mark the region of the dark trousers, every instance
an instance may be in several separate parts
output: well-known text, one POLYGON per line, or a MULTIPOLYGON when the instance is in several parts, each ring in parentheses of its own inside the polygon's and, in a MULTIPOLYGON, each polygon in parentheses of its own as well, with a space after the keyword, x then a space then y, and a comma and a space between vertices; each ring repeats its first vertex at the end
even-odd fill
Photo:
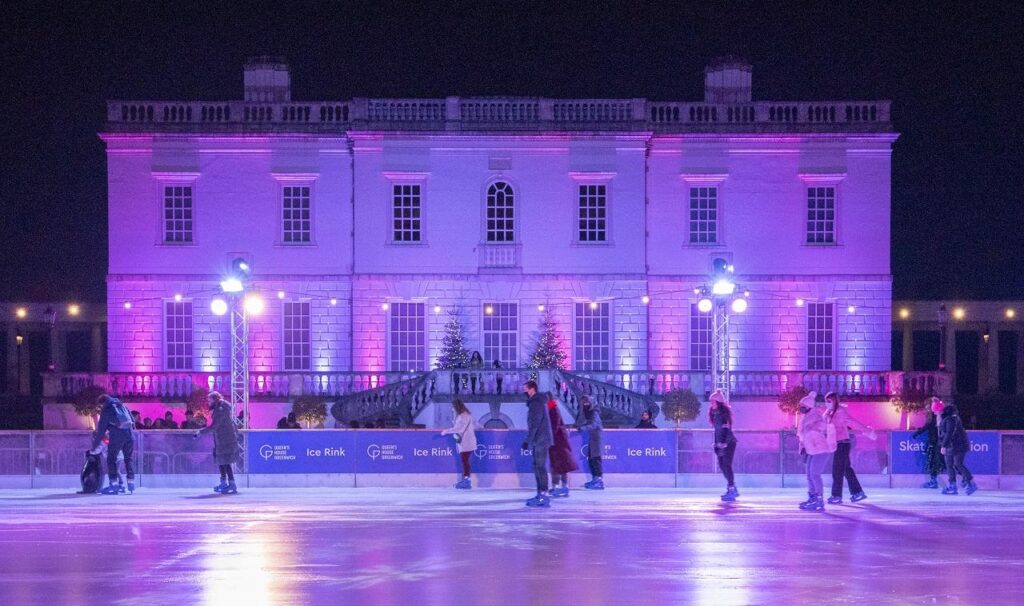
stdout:
POLYGON ((724 448, 715 448, 719 466, 723 475, 727 481, 728 486, 734 486, 734 481, 733 462, 735 451, 738 443, 734 440, 726 444, 728 445, 724 448))
POLYGON ((460 452, 461 464, 462 462, 463 475, 468 478, 471 474, 470 459, 472 452, 470 451, 460 452))
POLYGON ((588 457, 588 464, 591 474, 593 478, 601 478, 603 474, 602 471, 602 458, 599 456, 595 457, 588 457))
MULTIPOLYGON (((133 459, 134 449, 134 441, 133 436, 125 431, 125 435, 111 435, 107 453, 108 476, 112 484, 120 481, 117 458, 119 453, 123 453, 126 474, 128 481, 133 481, 135 476, 133 459)), ((112 429, 110 434, 115 434, 112 429)))
POLYGON ((969 469, 965 466, 964 461, 966 452, 952 452, 948 450, 945 456, 949 484, 955 487, 958 472, 962 477, 965 483, 973 481, 973 476, 969 469))
POLYGON ((229 463, 228 465, 219 465, 220 476, 222 481, 234 482, 234 479, 232 467, 229 463))
POLYGON ((933 480, 937 478, 938 476, 945 468, 944 456, 941 454, 940 449, 937 444, 929 444, 927 447, 927 453, 928 473, 933 480))
POLYGON ((850 460, 850 453, 852 445, 850 441, 842 441, 837 444, 837 449, 833 455, 831 495, 835 497, 841 497, 843 493, 843 485, 844 477, 849 485, 851 495, 862 492, 862 487, 852 466, 850 460))
POLYGON ((537 485, 537 489, 538 493, 546 493, 548 490, 547 452, 548 448, 544 447, 540 448, 534 447, 532 453, 533 468, 537 485))

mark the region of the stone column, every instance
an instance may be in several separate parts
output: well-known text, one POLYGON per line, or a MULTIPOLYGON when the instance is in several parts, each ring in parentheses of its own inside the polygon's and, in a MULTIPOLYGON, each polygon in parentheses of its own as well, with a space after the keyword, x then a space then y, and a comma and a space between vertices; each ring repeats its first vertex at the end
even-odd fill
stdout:
POLYGON ((101 324, 93 324, 91 332, 91 344, 90 371, 94 373, 101 373, 105 370, 104 357, 104 353, 103 332, 101 324))
POLYGON ((998 344, 997 331, 992 331, 987 328, 983 328, 979 356, 979 393, 983 393, 995 389, 998 385, 998 344), (988 340, 984 339, 986 334, 989 336, 988 340))
POLYGON ((952 387, 952 392, 956 393, 956 325, 951 325, 946 328, 945 350, 946 348, 946 366, 945 370, 949 373, 952 387))
POLYGON ((7 350, 7 361, 6 366, 3 370, 7 379, 6 383, 8 392, 13 394, 18 392, 18 347, 16 341, 17 327, 12 324, 7 324, 4 335, 5 339, 4 346, 7 350))
POLYGON ((904 321, 903 325, 902 334, 903 349, 902 356, 902 370, 905 372, 916 370, 913 366, 913 328, 912 323, 908 321, 904 321))

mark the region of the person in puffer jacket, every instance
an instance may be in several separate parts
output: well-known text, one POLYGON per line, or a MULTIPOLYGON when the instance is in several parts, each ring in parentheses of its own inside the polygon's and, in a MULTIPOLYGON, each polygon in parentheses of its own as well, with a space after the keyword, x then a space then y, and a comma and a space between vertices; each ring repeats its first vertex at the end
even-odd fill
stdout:
POLYGON ((100 491, 102 494, 113 495, 125 492, 125 487, 121 482, 118 467, 118 454, 123 455, 127 480, 127 490, 129 494, 134 493, 134 436, 132 423, 122 422, 118 420, 126 415, 129 421, 132 417, 124 403, 113 396, 104 394, 97 398, 102 410, 92 437, 91 454, 100 454, 102 441, 105 434, 109 434, 109 443, 107 453, 107 468, 109 480, 108 486, 100 491), (121 408, 121 415, 117 413, 121 408), (121 426, 127 423, 127 427, 121 426))
POLYGON ((835 445, 830 443, 828 437, 828 420, 824 413, 824 402, 817 400, 817 393, 813 391, 800 400, 801 413, 803 413, 797 433, 803 450, 806 454, 806 472, 808 484, 808 500, 800 504, 800 509, 808 511, 824 511, 823 486, 821 476, 827 465, 829 456, 835 449, 835 445))
POLYGON ((858 502, 867 498, 850 460, 850 455, 853 444, 852 430, 862 431, 869 439, 874 440, 876 436, 873 428, 861 422, 848 413, 845 404, 841 403, 838 394, 830 392, 825 395, 826 408, 825 417, 835 427, 837 447, 833 458, 831 496, 827 502, 831 504, 837 504, 842 502, 844 478, 849 485, 851 502, 858 502))
POLYGON ((211 417, 211 424, 195 432, 195 437, 211 432, 214 434, 214 457, 219 467, 221 482, 213 491, 224 494, 237 494, 237 488, 233 474, 232 465, 237 462, 240 451, 238 440, 238 435, 231 404, 224 400, 220 394, 214 391, 209 394, 211 417))
POLYGON ((948 483, 941 493, 949 495, 956 495, 958 491, 956 482, 958 473, 962 476, 964 489, 968 495, 973 494, 977 489, 972 474, 963 462, 970 447, 969 439, 958 413, 958 408, 954 405, 937 401, 932 403, 932 409, 937 415, 941 415, 938 428, 938 442, 941 454, 945 457, 948 476, 948 483))

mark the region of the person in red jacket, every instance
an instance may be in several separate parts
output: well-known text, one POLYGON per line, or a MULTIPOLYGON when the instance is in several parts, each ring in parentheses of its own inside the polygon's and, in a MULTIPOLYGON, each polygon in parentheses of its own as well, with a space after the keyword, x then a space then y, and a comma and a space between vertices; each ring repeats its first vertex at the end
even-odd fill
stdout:
POLYGON ((570 472, 578 470, 578 464, 573 456, 568 434, 561 415, 557 402, 551 392, 547 392, 547 407, 551 423, 554 443, 549 449, 549 456, 552 472, 552 483, 553 487, 549 494, 553 497, 569 497, 568 476, 570 472))

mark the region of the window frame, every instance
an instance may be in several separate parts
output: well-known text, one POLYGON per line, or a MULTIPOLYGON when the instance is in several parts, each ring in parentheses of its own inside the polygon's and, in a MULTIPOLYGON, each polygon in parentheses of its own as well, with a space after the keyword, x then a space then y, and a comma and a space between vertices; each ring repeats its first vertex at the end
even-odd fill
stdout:
POLYGON ((157 185, 157 233, 156 246, 178 247, 199 246, 198 219, 198 191, 197 184, 199 173, 183 172, 153 172, 151 174, 157 185), (191 191, 191 239, 187 241, 173 241, 167 240, 166 221, 165 215, 166 211, 166 191, 167 187, 188 187, 191 191))
POLYGON ((393 372, 424 372, 430 370, 430 323, 427 313, 427 303, 423 300, 398 299, 387 301, 388 305, 386 324, 386 346, 385 353, 387 370, 393 372), (412 369, 408 368, 395 369, 392 346, 393 327, 392 322, 397 305, 418 305, 422 311, 423 331, 423 357, 420 361, 420 367, 412 369))
POLYGON ((842 233, 841 227, 842 211, 842 183, 846 177, 846 173, 800 173, 798 176, 802 185, 802 195, 800 221, 800 245, 812 248, 827 248, 838 247, 842 245, 841 237, 842 233), (807 228, 809 207, 809 189, 818 187, 833 188, 833 242, 808 242, 809 233, 807 228))
POLYGON ((316 236, 317 230, 316 210, 317 204, 317 190, 316 186, 319 174, 315 173, 271 173, 277 184, 277 224, 276 245, 284 247, 313 247, 318 245, 316 236), (309 187, 309 242, 294 242, 286 240, 284 226, 284 213, 285 189, 292 187, 309 187))
POLYGON ((397 246, 423 246, 428 244, 427 233, 427 206, 428 202, 427 189, 427 173, 405 172, 384 172, 383 176, 387 182, 387 198, 385 228, 386 226, 385 240, 386 244, 397 246), (394 214, 395 210, 395 187, 404 185, 419 186, 419 240, 395 240, 394 214))
POLYGON ((586 247, 597 246, 609 246, 614 245, 613 216, 614 199, 613 188, 614 179, 617 173, 611 172, 570 172, 569 175, 573 183, 572 197, 573 196, 571 221, 572 229, 572 237, 571 241, 573 245, 586 247), (580 238, 580 228, 579 224, 582 198, 580 189, 586 186, 604 186, 604 232, 605 238, 601 240, 584 240, 580 238))
POLYGON ((196 363, 195 346, 195 306, 192 298, 183 298, 179 301, 171 297, 162 299, 161 328, 161 361, 165 372, 194 372, 196 363), (187 354, 190 363, 186 367, 172 368, 171 357, 167 349, 171 345, 179 342, 169 340, 167 331, 171 330, 168 326, 168 305, 187 305, 189 312, 189 325, 188 329, 189 337, 188 346, 189 350, 187 354))
MULTIPOLYGON (((487 306, 511 305, 515 310, 515 330, 498 330, 494 333, 499 335, 508 334, 513 334, 516 340, 514 357, 512 365, 506 365, 506 360, 502 360, 502 368, 520 368, 522 357, 522 320, 521 315, 522 307, 518 301, 506 300, 486 300, 480 302, 480 348, 484 361, 484 368, 492 368, 495 357, 487 355, 487 346, 486 341, 488 333, 486 326, 488 318, 494 318, 494 314, 488 315, 485 311, 487 306)), ((500 352, 504 346, 499 344, 496 349, 500 352)))
POLYGON ((688 328, 688 368, 692 371, 708 372, 712 370, 715 353, 714 350, 714 311, 712 310, 705 313, 699 311, 696 301, 691 301, 688 328), (707 347, 707 368, 696 366, 694 362, 698 357, 694 351, 695 347, 707 347), (698 329, 694 327, 695 321, 703 321, 706 319, 707 323, 707 328, 700 328, 699 330, 707 332, 707 343, 702 342, 697 343, 694 337, 698 329))
POLYGON ((684 185, 682 193, 683 207, 681 233, 685 235, 682 238, 682 246, 686 248, 726 248, 726 242, 725 216, 726 183, 728 175, 723 173, 682 173, 680 178, 684 185), (695 188, 715 188, 716 213, 715 228, 715 242, 691 242, 690 220, 691 206, 691 191, 695 188))
MULTIPOLYGON (((284 299, 281 306, 281 367, 284 372, 308 372, 312 370, 313 350, 312 327, 312 304, 310 299, 284 299), (304 368, 289 367, 289 356, 287 352, 289 344, 296 345, 288 341, 289 330, 295 332, 294 328, 289 329, 287 323, 288 315, 287 311, 290 305, 304 305, 308 322, 305 332, 308 349, 305 360, 304 368)), ((295 358, 294 354, 291 358, 295 358)))
POLYGON ((516 245, 520 243, 520 231, 519 227, 521 222, 520 211, 521 206, 519 202, 520 190, 511 180, 500 176, 488 180, 485 184, 483 194, 483 205, 481 221, 482 231, 481 240, 483 244, 491 246, 516 245), (511 193, 513 215, 512 220, 512 240, 489 240, 488 213, 490 209, 490 189, 499 184, 507 185, 511 193))
POLYGON ((805 301, 805 363, 808 371, 836 371, 836 358, 838 341, 837 306, 836 301, 826 300, 809 301, 805 301), (827 368, 816 367, 812 363, 812 359, 826 360, 826 358, 816 355, 812 356, 811 347, 825 344, 820 342, 812 342, 812 330, 811 326, 812 314, 812 309, 821 305, 830 307, 830 326, 824 329, 812 329, 816 330, 826 330, 830 337, 829 345, 830 353, 827 359, 827 368))
POLYGON ((611 298, 585 301, 573 300, 572 335, 572 366, 574 371, 593 372, 611 371, 614 367, 615 353, 615 329, 614 306, 611 298), (607 356, 604 368, 581 368, 581 357, 579 353, 579 347, 595 347, 592 345, 580 345, 579 340, 580 334, 577 329, 577 323, 580 316, 579 312, 581 304, 585 311, 590 309, 590 303, 596 303, 600 306, 607 306, 608 331, 607 356))

